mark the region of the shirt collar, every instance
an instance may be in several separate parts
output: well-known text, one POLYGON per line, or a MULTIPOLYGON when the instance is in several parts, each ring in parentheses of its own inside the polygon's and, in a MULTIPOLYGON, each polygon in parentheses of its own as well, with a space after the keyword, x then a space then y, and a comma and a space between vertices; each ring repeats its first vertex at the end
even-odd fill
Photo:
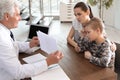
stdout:
POLYGON ((10 36, 10 31, 7 27, 0 23, 1 28, 4 29, 10 36))

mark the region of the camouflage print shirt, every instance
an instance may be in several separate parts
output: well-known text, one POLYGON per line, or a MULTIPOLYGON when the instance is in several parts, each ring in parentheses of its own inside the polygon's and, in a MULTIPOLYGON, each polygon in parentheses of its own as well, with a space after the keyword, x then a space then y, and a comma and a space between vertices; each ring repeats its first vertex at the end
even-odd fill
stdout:
POLYGON ((114 63, 114 59, 115 53, 111 51, 110 46, 110 42, 107 38, 103 43, 99 44, 95 44, 97 43, 95 41, 91 42, 89 42, 87 38, 78 38, 80 39, 78 45, 80 46, 81 50, 81 52, 88 51, 92 54, 92 57, 90 58, 90 62, 100 66, 103 67, 113 67, 114 63))
POLYGON ((85 53, 83 52, 87 50, 89 41, 87 37, 79 37, 78 39, 78 43, 77 41, 79 48, 80 46, 80 52, 83 53, 85 53))
POLYGON ((91 59, 90 57, 90 62, 103 67, 113 67, 114 63, 114 59, 115 53, 111 51, 110 44, 109 40, 107 38, 103 43, 99 44, 95 44, 97 43, 93 41, 94 42, 89 42, 87 46, 86 45, 86 50, 90 51, 92 55, 91 59))

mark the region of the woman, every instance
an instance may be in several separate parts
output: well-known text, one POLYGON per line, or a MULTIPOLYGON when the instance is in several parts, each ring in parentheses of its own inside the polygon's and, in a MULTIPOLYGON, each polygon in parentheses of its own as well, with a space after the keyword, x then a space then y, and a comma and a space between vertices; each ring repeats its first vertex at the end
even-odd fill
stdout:
POLYGON ((84 33, 83 27, 85 23, 86 25, 87 21, 88 23, 89 21, 93 16, 90 6, 89 6, 83 2, 78 2, 74 7, 74 14, 76 17, 77 18, 73 21, 71 30, 70 31, 67 37, 67 42, 74 47, 75 51, 78 52, 80 51, 80 48, 77 43, 80 41, 79 38, 80 36, 83 37, 84 33))

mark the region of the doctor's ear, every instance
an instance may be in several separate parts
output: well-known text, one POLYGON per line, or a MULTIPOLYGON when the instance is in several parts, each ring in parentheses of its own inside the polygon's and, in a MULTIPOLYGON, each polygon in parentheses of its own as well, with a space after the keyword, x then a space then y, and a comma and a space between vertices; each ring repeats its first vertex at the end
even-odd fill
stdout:
POLYGON ((7 20, 8 20, 9 14, 8 13, 4 13, 4 19, 7 20))

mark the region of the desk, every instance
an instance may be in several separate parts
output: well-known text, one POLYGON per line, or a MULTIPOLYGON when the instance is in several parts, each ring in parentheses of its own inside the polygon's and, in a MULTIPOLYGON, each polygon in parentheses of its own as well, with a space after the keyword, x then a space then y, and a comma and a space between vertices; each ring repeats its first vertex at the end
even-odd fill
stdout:
MULTIPOLYGON (((66 46, 61 44, 57 44, 59 45, 59 49, 63 52, 64 56, 64 57, 60 62, 59 64, 67 75, 71 80, 115 80, 116 76, 116 75, 112 69, 108 68, 102 68, 91 63, 86 59, 83 57, 83 54, 76 54, 76 53, 73 48, 69 45, 66 44, 66 46)), ((46 55, 43 51, 39 50, 38 50, 34 53, 39 53, 39 52, 45 55, 46 55)), ((28 55, 23 54, 19 56, 21 57, 19 58, 22 58, 28 56, 28 55)), ((23 64, 23 61, 22 62, 23 64)))

